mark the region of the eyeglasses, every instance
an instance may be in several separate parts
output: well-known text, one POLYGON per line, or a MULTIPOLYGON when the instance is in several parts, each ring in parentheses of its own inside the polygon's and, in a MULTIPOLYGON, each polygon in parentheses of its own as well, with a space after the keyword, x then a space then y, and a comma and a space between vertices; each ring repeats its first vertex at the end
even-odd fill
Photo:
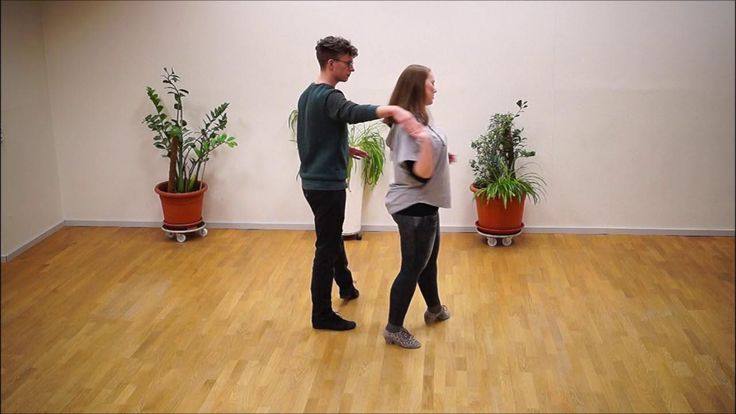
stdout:
POLYGON ((334 61, 339 62, 340 62, 347 65, 350 69, 354 68, 354 64, 353 61, 345 61, 337 59, 333 59, 334 61))

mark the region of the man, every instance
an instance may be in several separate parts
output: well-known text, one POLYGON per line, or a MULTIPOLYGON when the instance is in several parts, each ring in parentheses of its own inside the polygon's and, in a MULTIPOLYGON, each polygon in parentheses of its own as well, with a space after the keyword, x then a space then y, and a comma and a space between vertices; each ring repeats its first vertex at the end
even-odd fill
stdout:
POLYGON ((355 329, 356 323, 342 318, 333 311, 331 301, 332 279, 338 284, 340 297, 345 300, 357 299, 360 293, 355 287, 348 263, 342 238, 342 228, 345 211, 347 167, 349 155, 358 158, 366 157, 366 152, 348 146, 348 123, 359 123, 381 118, 391 117, 413 134, 422 134, 423 128, 409 112, 398 106, 359 105, 346 99, 343 93, 334 87, 340 82, 346 82, 354 70, 354 60, 359 52, 346 38, 328 36, 318 42, 315 49, 320 68, 319 78, 307 87, 298 100, 297 143, 301 163, 299 172, 305 197, 314 215, 316 240, 311 282, 312 312, 312 328, 341 331, 355 329))

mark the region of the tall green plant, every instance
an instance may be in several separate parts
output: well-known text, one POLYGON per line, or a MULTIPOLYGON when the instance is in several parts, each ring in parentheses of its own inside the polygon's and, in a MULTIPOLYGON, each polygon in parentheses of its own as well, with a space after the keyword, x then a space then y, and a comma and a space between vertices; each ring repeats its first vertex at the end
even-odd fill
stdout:
POLYGON ((474 186, 479 190, 475 193, 475 197, 483 197, 487 199, 500 198, 506 207, 509 199, 516 198, 521 201, 524 196, 529 196, 534 203, 538 202, 546 184, 538 174, 525 170, 525 167, 517 167, 516 163, 518 159, 535 156, 535 152, 525 149, 526 138, 522 136, 523 128, 519 129, 514 126, 514 122, 527 106, 527 101, 520 100, 515 103, 519 108, 515 114, 509 113, 496 113, 491 117, 487 132, 471 142, 471 147, 476 153, 476 157, 469 162, 474 176, 474 186))
POLYGON ((178 193, 195 191, 197 185, 201 185, 207 163, 210 155, 215 149, 224 144, 231 148, 237 146, 236 138, 223 132, 227 125, 227 117, 226 110, 230 104, 226 102, 216 107, 205 116, 202 128, 195 132, 188 128, 189 123, 183 117, 183 99, 189 95, 189 91, 178 86, 180 78, 173 69, 164 68, 163 82, 168 94, 173 96, 174 117, 170 117, 164 104, 154 88, 146 87, 147 94, 154 107, 156 112, 145 117, 143 122, 156 134, 152 140, 155 147, 164 151, 163 157, 169 157, 169 173, 167 191, 178 193))
MULTIPOLYGON (((374 187, 380 179, 382 175, 385 162, 385 141, 382 134, 384 124, 377 122, 358 125, 351 125, 348 140, 350 146, 358 148, 364 151, 368 154, 365 158, 362 173, 361 173, 364 184, 370 187, 374 187)), ((350 156, 348 166, 348 182, 350 181, 354 167, 353 158, 350 156)))
POLYGON ((291 131, 291 139, 289 139, 293 142, 296 142, 297 127, 298 115, 298 111, 299 110, 293 109, 289 115, 288 124, 291 131))

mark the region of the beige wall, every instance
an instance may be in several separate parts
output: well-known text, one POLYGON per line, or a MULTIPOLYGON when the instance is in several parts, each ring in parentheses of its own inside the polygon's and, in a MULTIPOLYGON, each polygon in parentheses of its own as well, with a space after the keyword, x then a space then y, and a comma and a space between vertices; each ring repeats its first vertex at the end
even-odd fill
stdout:
MULTIPOLYGON (((166 177, 166 162, 151 145, 151 135, 141 121, 151 108, 145 96, 146 84, 161 89, 162 66, 174 67, 191 93, 188 105, 191 122, 199 122, 203 113, 225 100, 229 101, 230 134, 239 137, 240 147, 216 153, 208 167, 205 217, 209 222, 243 226, 300 227, 311 225, 311 215, 295 178, 299 161, 285 121, 302 90, 318 75, 313 46, 323 35, 338 34, 353 40, 360 52, 352 78, 338 87, 358 103, 385 103, 400 71, 411 62, 433 67, 439 91, 432 109, 438 125, 446 131, 459 161, 452 169, 454 207, 441 213, 446 228, 472 228, 475 216, 470 193, 469 142, 483 132, 492 113, 512 111, 518 97, 530 102, 521 120, 539 172, 548 180, 548 196, 538 205, 528 205, 526 226, 559 230, 592 228, 713 231, 734 229, 734 6, 733 2, 250 2, 51 2, 42 4, 46 69, 64 219, 73 223, 160 223, 160 207, 152 186, 166 177)), ((364 225, 378 227, 394 225, 382 204, 389 176, 365 200, 364 225)))
POLYGON ((2 256, 6 256, 53 230, 63 221, 63 216, 60 198, 59 172, 50 111, 43 34, 41 22, 41 8, 37 2, 2 2, 2 44, 0 48, 2 56, 1 84, 2 104, 1 118, 2 122, 1 166, 2 180, 1 194, 2 202, 1 212, 2 256))

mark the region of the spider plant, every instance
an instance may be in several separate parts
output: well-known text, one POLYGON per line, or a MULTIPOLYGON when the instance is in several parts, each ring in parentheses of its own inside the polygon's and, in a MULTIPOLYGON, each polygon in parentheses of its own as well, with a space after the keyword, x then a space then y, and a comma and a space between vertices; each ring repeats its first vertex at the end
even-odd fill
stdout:
POLYGON ((541 193, 543 192, 544 180, 536 173, 525 171, 526 166, 519 167, 514 171, 509 170, 505 164, 501 164, 501 174, 497 176, 495 180, 489 182, 485 186, 481 187, 476 186, 479 190, 475 193, 475 197, 483 197, 489 200, 496 198, 501 198, 505 208, 510 199, 515 197, 520 203, 524 195, 529 196, 535 204, 539 202, 541 193))
MULTIPOLYGON (((383 129, 383 124, 375 121, 367 124, 351 125, 348 134, 348 143, 351 147, 355 147, 365 151, 368 155, 364 160, 363 170, 361 174, 364 184, 371 187, 375 186, 382 175, 385 162, 385 141, 382 135, 383 129)), ((298 115, 298 111, 295 109, 290 112, 288 119, 288 125, 291 132, 291 141, 296 143, 296 135, 298 115)), ((348 176, 347 180, 349 185, 355 165, 352 157, 349 157, 348 164, 348 176)))
POLYGON ((295 109, 289 114, 288 123, 291 133, 291 137, 290 141, 295 142, 296 142, 297 121, 298 119, 298 111, 295 109))
MULTIPOLYGON (((368 154, 365 158, 362 174, 362 178, 365 185, 372 187, 376 185, 382 175, 385 162, 385 141, 381 134, 382 132, 383 124, 378 122, 374 122, 368 124, 352 125, 349 132, 348 142, 350 146, 358 148, 364 151, 368 154)), ((349 174, 348 175, 348 182, 350 181, 354 164, 351 156, 348 165, 349 174)))

